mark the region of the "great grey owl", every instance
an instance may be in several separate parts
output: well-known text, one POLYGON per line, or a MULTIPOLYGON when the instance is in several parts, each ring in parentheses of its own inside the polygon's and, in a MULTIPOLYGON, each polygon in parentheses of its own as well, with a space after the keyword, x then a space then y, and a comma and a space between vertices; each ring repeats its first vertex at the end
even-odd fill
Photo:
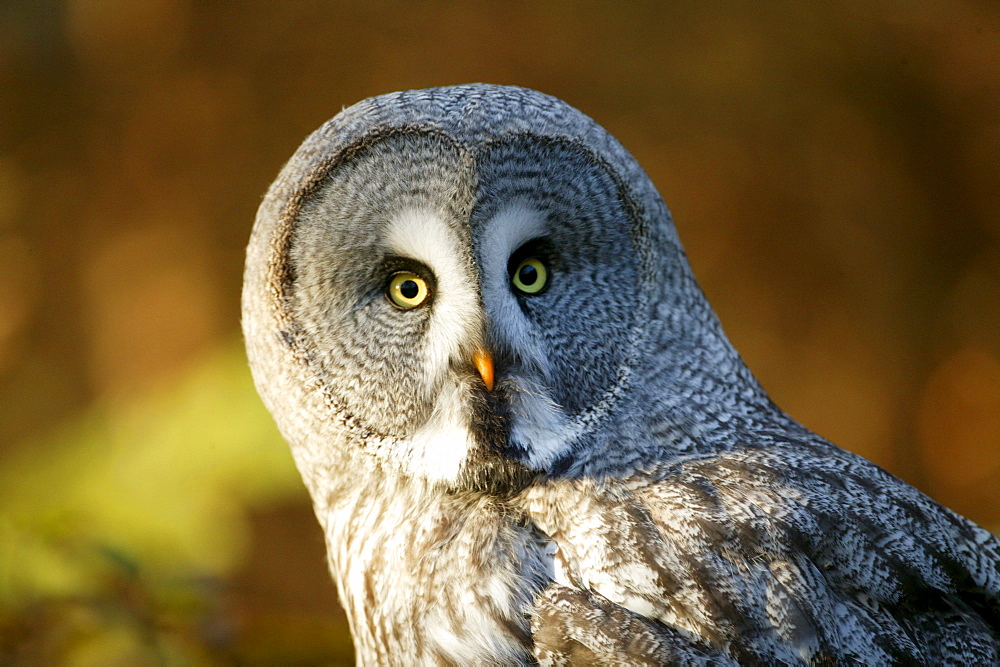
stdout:
POLYGON ((476 84, 383 95, 348 108, 310 135, 286 165, 261 204, 248 250, 243 297, 243 331, 257 388, 289 443, 325 534, 331 572, 350 621, 359 661, 366 664, 941 663, 996 664, 1000 658, 1000 541, 866 460, 838 448, 797 424, 771 402, 728 341, 693 276, 666 207, 645 173, 619 143, 591 119, 557 99, 522 88, 476 84))

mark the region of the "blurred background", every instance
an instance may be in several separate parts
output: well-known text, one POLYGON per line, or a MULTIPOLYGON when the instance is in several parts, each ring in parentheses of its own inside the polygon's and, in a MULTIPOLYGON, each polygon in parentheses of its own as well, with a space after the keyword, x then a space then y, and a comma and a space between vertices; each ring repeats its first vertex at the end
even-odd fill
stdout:
POLYGON ((525 85, 564 98, 615 133, 647 169, 673 213, 696 273, 736 346, 779 405, 820 434, 880 464, 993 531, 1000 529, 1000 3, 982 1, 848 3, 578 2, 259 3, 144 0, 140 2, 3 0, 0 17, 0 664, 348 663, 353 660, 347 628, 325 569, 322 539, 291 457, 251 388, 239 333, 239 298, 244 247, 261 194, 303 137, 346 105, 385 91, 476 81, 525 85))

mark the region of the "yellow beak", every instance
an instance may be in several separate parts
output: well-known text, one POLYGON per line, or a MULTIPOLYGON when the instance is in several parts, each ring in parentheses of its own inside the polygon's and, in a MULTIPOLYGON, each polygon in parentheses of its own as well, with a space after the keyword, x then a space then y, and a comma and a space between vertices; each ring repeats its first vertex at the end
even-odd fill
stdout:
POLYGON ((489 352, 482 348, 478 348, 473 355, 473 363, 484 382, 487 391, 492 392, 494 385, 494 369, 492 357, 489 352))

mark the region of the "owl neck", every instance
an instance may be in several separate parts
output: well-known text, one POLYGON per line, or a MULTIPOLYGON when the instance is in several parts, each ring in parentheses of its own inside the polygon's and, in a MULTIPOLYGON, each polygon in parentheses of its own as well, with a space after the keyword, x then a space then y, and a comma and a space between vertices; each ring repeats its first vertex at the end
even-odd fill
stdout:
POLYGON ((378 470, 353 479, 367 480, 335 494, 315 497, 317 514, 325 532, 330 568, 350 622, 361 664, 384 664, 401 660, 414 664, 437 662, 446 656, 461 663, 513 664, 530 661, 530 636, 526 613, 543 577, 544 556, 522 517, 503 501, 480 494, 451 493, 419 481, 378 470), (525 585, 525 581, 540 582, 534 587, 525 585))
POLYGON ((749 443, 767 443, 773 433, 798 434, 806 438, 815 437, 773 403, 724 333, 709 304, 689 273, 682 273, 676 285, 665 283, 664 294, 651 304, 644 346, 626 386, 610 409, 598 415, 578 442, 547 471, 553 476, 594 477, 629 475, 689 458, 718 454, 749 443))

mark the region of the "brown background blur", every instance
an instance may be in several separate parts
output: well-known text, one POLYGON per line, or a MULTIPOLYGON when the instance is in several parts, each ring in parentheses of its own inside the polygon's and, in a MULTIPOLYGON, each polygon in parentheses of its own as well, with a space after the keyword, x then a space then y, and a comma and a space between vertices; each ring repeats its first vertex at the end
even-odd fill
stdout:
POLYGON ((507 3, 191 2, 180 0, 38 2, 3 0, 0 17, 0 663, 350 662, 349 638, 325 569, 321 537, 285 446, 252 392, 239 341, 239 298, 243 252, 257 204, 270 181, 306 134, 342 108, 365 97, 400 89, 476 81, 525 85, 561 97, 590 115, 623 141, 650 173, 673 213, 696 273, 736 346, 779 405, 820 434, 881 464, 939 500, 993 530, 1000 528, 1000 4, 995 2, 769 3, 507 3))

